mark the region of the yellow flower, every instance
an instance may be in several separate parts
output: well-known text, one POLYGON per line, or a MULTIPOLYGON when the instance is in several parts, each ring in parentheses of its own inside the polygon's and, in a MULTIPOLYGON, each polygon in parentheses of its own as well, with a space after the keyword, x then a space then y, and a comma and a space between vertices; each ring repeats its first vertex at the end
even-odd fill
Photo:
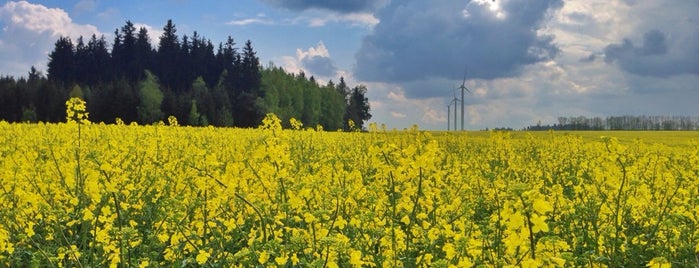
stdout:
POLYGON ((515 212, 509 216, 509 228, 516 229, 521 227, 524 226, 525 220, 524 216, 519 213, 515 212))
POLYGON ((425 265, 430 266, 431 263, 433 258, 433 255, 429 253, 427 253, 423 255, 417 257, 417 262, 422 263, 425 265))
POLYGON ((550 203, 542 199, 535 199, 533 203, 533 207, 536 212, 540 214, 545 214, 545 213, 553 211, 553 208, 550 203))
POLYGON ((307 212, 305 213, 304 214, 304 220, 305 222, 310 224, 318 220, 317 219, 312 213, 307 212))
POLYGON ((199 265, 202 265, 207 262, 208 258, 210 257, 210 253, 204 250, 199 250, 199 251, 196 257, 196 260, 199 265))
POLYGON ((298 258, 296 253, 294 253, 291 257, 292 265, 296 265, 300 262, 299 258, 298 258))
POLYGON ((671 268, 672 265, 663 257, 657 257, 653 259, 646 265, 646 267, 653 268, 671 268))
POLYGON ((34 236, 35 232, 34 231, 34 227, 35 223, 30 221, 30 222, 26 223, 29 225, 24 230, 27 236, 30 237, 34 236))
POLYGON ((350 252, 350 258, 349 263, 354 267, 361 267, 363 263, 362 259, 362 255, 361 251, 353 249, 351 249, 350 252))
POLYGON ((460 258, 457 266, 460 267, 470 267, 474 266, 474 265, 470 258, 466 257, 461 257, 463 258, 460 258))
POLYGON ((405 224, 408 225, 410 224, 410 217, 409 219, 408 215, 406 215, 402 217, 400 221, 405 224))
POLYGON ((288 255, 281 255, 283 256, 275 257, 275 261, 278 265, 282 265, 286 264, 289 258, 288 255))
POLYGON ((266 251, 263 251, 259 254, 258 261, 261 264, 265 264, 268 260, 270 256, 266 251))
POLYGON ((533 214, 530 220, 532 225, 532 232, 535 233, 543 232, 547 232, 549 231, 549 227, 547 223, 546 222, 547 217, 546 216, 542 216, 535 214, 533 214))
POLYGON ((442 248, 442 249, 445 253, 447 259, 451 259, 455 257, 456 253, 456 251, 454 245, 451 243, 446 243, 442 248))

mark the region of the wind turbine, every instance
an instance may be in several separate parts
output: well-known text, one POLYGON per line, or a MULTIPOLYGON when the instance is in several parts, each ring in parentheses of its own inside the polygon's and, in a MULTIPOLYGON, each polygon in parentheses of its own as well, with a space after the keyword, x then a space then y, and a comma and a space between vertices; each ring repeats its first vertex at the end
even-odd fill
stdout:
MULTIPOLYGON (((457 111, 458 103, 459 99, 457 98, 455 90, 453 88, 453 93, 454 97, 450 103, 450 105, 452 101, 454 104, 454 130, 457 130, 457 111)), ((463 98, 462 100, 462 106, 463 104, 463 98)), ((463 117, 463 113, 462 111, 462 115, 463 117)))
MULTIPOLYGON (((466 75, 466 71, 464 72, 464 76, 462 82, 462 83, 459 87, 461 90, 461 131, 465 130, 464 129, 464 100, 465 96, 464 91, 468 91, 471 95, 472 92, 465 86, 466 75)), ((456 131, 456 127, 455 125, 455 129, 456 131)))
POLYGON ((451 116, 451 102, 449 102, 449 104, 447 106, 448 116, 447 123, 448 129, 446 130, 450 131, 450 127, 451 121, 450 123, 451 119, 450 120, 451 116))

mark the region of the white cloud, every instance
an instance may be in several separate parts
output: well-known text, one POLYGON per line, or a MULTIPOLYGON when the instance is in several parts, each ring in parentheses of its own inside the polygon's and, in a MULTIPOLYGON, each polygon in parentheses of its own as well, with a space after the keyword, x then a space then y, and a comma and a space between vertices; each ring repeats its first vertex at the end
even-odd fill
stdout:
POLYGON ((294 73, 304 72, 308 76, 313 75, 317 80, 324 81, 331 79, 336 79, 341 72, 338 70, 333 61, 328 50, 323 42, 319 41, 315 47, 310 47, 306 50, 304 50, 297 48, 295 57, 289 56, 283 56, 281 59, 283 68, 289 72, 294 73))
POLYGON ((379 23, 379 19, 375 17, 372 13, 349 13, 347 14, 326 14, 322 16, 306 17, 302 17, 301 21, 302 20, 307 21, 308 25, 312 27, 319 27, 327 25, 329 23, 345 23, 350 25, 355 26, 370 28, 374 27, 375 25, 379 23))
POLYGON ((297 58, 301 59, 301 60, 318 56, 319 57, 330 57, 329 52, 322 41, 319 41, 316 47, 311 47, 306 51, 299 49, 296 50, 297 58))
POLYGON ((242 26, 254 24, 258 24, 267 25, 273 24, 273 21, 268 19, 260 18, 247 18, 245 19, 233 20, 226 23, 227 25, 242 26))
POLYGON ((59 36, 67 36, 75 40, 80 36, 90 36, 94 34, 101 34, 95 26, 74 23, 66 11, 58 8, 49 8, 42 5, 29 3, 25 1, 9 2, 0 7, 0 28, 2 28, 3 34, 0 40, 3 44, 0 48, 0 68, 5 75, 24 76, 33 64, 39 70, 45 69, 49 51, 53 49, 53 45, 59 36))
POLYGON ((156 28, 150 25, 142 23, 134 23, 134 27, 138 30, 137 31, 141 29, 141 28, 145 28, 147 31, 149 36, 150 42, 152 46, 157 47, 159 42, 160 38, 164 32, 161 28, 156 28))
POLYGON ((4 32, 25 30, 36 33, 48 33, 54 37, 62 36, 67 36, 76 37, 80 35, 89 35, 99 32, 95 26, 89 25, 82 25, 73 23, 68 13, 61 9, 57 8, 48 8, 42 5, 32 4, 25 1, 18 2, 8 2, 0 8, 0 15, 6 19, 3 19, 4 28, 4 32))
POLYGON ((483 0, 475 0, 468 3, 470 4, 461 12, 465 15, 463 16, 469 18, 471 13, 467 10, 473 5, 470 5, 472 3, 482 8, 487 8, 487 10, 491 12, 492 15, 501 20, 506 19, 507 15, 506 11, 501 7, 501 1, 483 0))

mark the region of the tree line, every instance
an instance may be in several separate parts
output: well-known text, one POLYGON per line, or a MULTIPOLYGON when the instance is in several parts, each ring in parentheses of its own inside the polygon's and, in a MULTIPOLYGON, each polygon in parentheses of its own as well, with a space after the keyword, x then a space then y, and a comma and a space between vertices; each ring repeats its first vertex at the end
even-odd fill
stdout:
POLYGON ((350 129, 348 121, 352 120, 357 128, 362 128, 365 121, 371 118, 370 110, 365 87, 361 85, 350 88, 341 77, 337 86, 331 81, 321 86, 314 77, 306 78, 305 74, 292 74, 271 64, 267 68, 262 67, 249 39, 239 51, 234 39, 230 36, 216 48, 210 40, 199 35, 196 31, 191 35, 178 36, 175 24, 168 19, 156 46, 151 44, 145 27, 138 29, 129 21, 115 31, 111 47, 104 37, 93 35, 87 40, 81 36, 75 42, 68 37, 59 37, 49 55, 46 76, 32 67, 26 78, 0 77, 0 120, 15 122, 58 122, 65 119, 65 101, 70 97, 80 97, 86 100, 91 122, 114 123, 117 117, 126 123, 150 124, 161 120, 170 115, 177 117, 180 124, 202 126, 208 125, 221 126, 256 127, 265 114, 271 112, 283 119, 294 117, 310 127, 321 126, 326 129, 350 129))
POLYGON ((534 126, 528 126, 524 130, 547 130, 551 129, 556 130, 699 130, 699 116, 652 116, 642 115, 638 116, 630 115, 623 116, 595 117, 590 118, 582 116, 572 117, 558 117, 558 123, 551 125, 544 125, 538 124, 534 126))

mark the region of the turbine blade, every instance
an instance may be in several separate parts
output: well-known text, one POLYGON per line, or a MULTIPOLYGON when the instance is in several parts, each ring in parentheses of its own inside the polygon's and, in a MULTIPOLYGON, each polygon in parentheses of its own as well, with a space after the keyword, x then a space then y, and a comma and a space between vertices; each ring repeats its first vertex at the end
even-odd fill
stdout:
POLYGON ((465 69, 462 83, 462 87, 463 85, 464 87, 466 78, 467 72, 465 69))

